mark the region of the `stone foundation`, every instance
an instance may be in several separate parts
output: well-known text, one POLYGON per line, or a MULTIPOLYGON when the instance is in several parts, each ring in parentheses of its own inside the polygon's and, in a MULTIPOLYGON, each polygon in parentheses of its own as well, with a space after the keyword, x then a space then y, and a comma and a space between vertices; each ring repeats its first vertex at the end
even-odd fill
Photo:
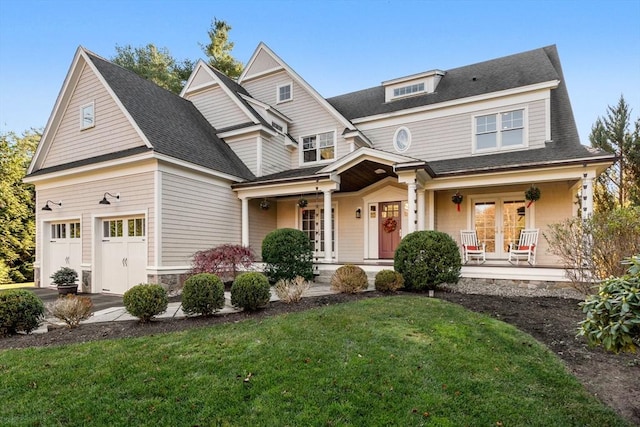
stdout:
POLYGON ((84 293, 90 293, 92 289, 91 284, 92 286, 91 277, 91 270, 82 270, 81 273, 81 280, 78 291, 84 293))
POLYGON ((162 285, 168 292, 169 296, 173 296, 178 295, 181 293, 184 283, 189 276, 185 273, 180 274, 174 274, 152 275, 148 275, 148 283, 154 283, 162 285))
POLYGON ((40 268, 38 267, 34 267, 34 284, 35 288, 39 288, 41 287, 40 278, 40 268))

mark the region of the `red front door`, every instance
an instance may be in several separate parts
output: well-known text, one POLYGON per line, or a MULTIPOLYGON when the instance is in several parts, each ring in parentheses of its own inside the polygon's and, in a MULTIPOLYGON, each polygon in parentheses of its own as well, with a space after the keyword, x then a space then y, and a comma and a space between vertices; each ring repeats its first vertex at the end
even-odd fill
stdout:
POLYGON ((401 233, 401 202, 383 202, 379 204, 379 228, 378 232, 379 240, 379 259, 393 259, 395 250, 401 239, 400 231, 401 233))

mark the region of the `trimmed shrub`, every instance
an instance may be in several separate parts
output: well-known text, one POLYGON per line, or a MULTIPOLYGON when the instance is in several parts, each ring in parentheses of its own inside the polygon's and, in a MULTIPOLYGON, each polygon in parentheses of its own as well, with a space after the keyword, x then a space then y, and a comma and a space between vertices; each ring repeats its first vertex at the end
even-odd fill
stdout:
POLYGON ((191 315, 201 314, 202 315, 210 315, 223 308, 225 303, 224 294, 224 286, 221 279, 217 275, 206 273, 202 273, 189 277, 185 282, 182 291, 182 309, 186 314, 191 315))
POLYGON ((294 280, 282 279, 277 282, 274 288, 275 293, 281 301, 288 304, 292 303, 299 302, 305 291, 310 288, 310 283, 301 276, 297 276, 294 280))
POLYGON ((348 264, 338 268, 332 276, 331 279, 331 289, 343 293, 355 294, 368 288, 368 279, 364 270, 360 267, 348 264))
POLYGON ((456 242, 446 233, 435 231, 416 231, 405 236, 399 244, 394 256, 394 269, 403 276, 406 290, 421 290, 434 289, 442 283, 458 283, 461 267, 461 256, 456 242))
POLYGON ((239 275, 234 282, 231 288, 231 302, 233 306, 249 311, 256 310, 264 306, 269 302, 271 294, 268 280, 263 274, 256 272, 250 272, 239 275))
POLYGON ((126 310, 132 315, 139 318, 142 323, 150 321, 153 317, 166 311, 168 304, 168 297, 167 292, 160 284, 139 284, 126 291, 123 297, 123 302, 126 310))
POLYGON ((33 292, 23 289, 14 289, 0 292, 0 336, 11 335, 21 332, 29 333, 40 325, 43 320, 45 310, 44 305, 40 299, 33 292))
POLYGON ((306 234, 300 230, 289 228, 285 228, 271 231, 264 239, 262 243, 262 258, 265 263, 265 273, 271 283, 275 283, 282 279, 287 279, 292 280, 297 276, 301 276, 307 280, 313 280, 313 251, 311 242, 306 234))
POLYGON ((400 289, 404 286, 404 280, 403 275, 393 270, 384 269, 378 272, 375 277, 375 289, 380 292, 387 293, 393 293, 400 289))
POLYGON ((46 308, 49 313, 56 318, 65 322, 69 328, 74 328, 78 326, 82 320, 88 319, 91 315, 91 311, 93 307, 93 303, 89 297, 76 296, 70 294, 59 298, 53 302, 47 303, 46 308))
POLYGON ((580 323, 579 335, 586 336, 591 346, 601 345, 608 351, 616 352, 635 352, 640 344, 640 253, 629 260, 631 266, 623 277, 610 277, 601 283, 598 294, 588 296, 585 301, 579 304, 588 317, 580 323))
POLYGON ((210 273, 216 275, 226 282, 233 282, 241 269, 249 269, 255 261, 255 255, 251 248, 240 245, 224 244, 213 248, 201 251, 195 253, 193 258, 191 274, 206 273, 210 273))

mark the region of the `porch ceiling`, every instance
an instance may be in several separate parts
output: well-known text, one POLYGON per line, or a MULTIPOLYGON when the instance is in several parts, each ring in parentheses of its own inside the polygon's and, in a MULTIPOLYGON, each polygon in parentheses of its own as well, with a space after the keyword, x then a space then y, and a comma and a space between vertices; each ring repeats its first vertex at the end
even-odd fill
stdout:
POLYGON ((369 160, 365 160, 339 174, 341 179, 340 192, 353 192, 358 191, 368 186, 389 176, 397 178, 397 175, 394 171, 392 165, 386 165, 369 160), (385 173, 377 173, 376 171, 380 172, 381 170, 385 173))

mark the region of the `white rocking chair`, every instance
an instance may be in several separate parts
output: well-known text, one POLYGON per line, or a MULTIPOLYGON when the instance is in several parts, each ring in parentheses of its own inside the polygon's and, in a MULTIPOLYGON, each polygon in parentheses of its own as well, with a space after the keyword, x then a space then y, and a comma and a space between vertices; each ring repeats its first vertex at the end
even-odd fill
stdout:
POLYGON ((472 259, 476 259, 478 264, 486 262, 485 244, 478 241, 477 235, 475 230, 461 230, 461 240, 463 251, 463 256, 465 264, 472 259))
POLYGON ((539 229, 522 229, 519 240, 517 244, 510 243, 508 262, 518 264, 520 260, 527 261, 531 266, 535 265, 536 249, 539 231, 539 229))

